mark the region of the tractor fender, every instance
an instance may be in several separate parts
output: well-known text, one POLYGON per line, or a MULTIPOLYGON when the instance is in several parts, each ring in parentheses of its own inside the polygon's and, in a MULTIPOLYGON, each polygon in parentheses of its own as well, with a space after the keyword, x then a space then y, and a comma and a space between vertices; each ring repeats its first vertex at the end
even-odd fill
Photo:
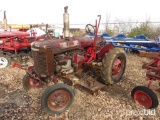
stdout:
POLYGON ((106 53, 110 52, 108 51, 114 48, 115 47, 111 44, 108 44, 104 46, 100 51, 99 53, 98 51, 97 57, 98 59, 102 59, 104 57, 105 53, 106 53))

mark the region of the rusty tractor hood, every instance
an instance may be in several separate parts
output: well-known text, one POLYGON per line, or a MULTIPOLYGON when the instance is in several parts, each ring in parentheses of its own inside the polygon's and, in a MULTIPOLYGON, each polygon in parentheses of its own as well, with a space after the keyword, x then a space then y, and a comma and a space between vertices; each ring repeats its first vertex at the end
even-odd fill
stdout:
POLYGON ((29 33, 25 32, 17 31, 0 31, 0 38, 5 37, 16 37, 29 36, 29 33))
POLYGON ((81 37, 75 37, 68 40, 68 41, 64 39, 57 39, 49 40, 45 39, 37 41, 32 43, 32 47, 31 47, 33 51, 44 48, 45 49, 49 48, 53 48, 54 49, 54 53, 56 54, 61 53, 66 51, 66 52, 71 50, 84 48, 89 46, 93 43, 93 39, 89 38, 81 37))

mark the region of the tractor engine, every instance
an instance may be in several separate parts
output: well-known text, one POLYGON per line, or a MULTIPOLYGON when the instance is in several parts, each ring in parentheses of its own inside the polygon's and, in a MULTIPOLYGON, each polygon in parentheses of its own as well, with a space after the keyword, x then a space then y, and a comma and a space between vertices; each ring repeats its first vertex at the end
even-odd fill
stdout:
POLYGON ((62 74, 67 74, 71 73, 79 67, 81 66, 81 62, 82 64, 84 60, 83 52, 82 52, 79 50, 74 50, 74 52, 73 51, 64 53, 65 54, 57 55, 55 57, 55 72, 59 74, 59 73, 62 74), (81 56, 79 53, 81 52, 81 56), (76 54, 75 53, 78 53, 78 55, 76 54))
POLYGON ((34 61, 34 69, 36 73, 39 77, 45 77, 43 78, 49 77, 55 74, 67 74, 71 73, 75 70, 81 66, 84 61, 84 52, 86 52, 82 49, 80 49, 80 46, 78 40, 69 40, 71 41, 62 40, 56 39, 58 40, 46 40, 34 42, 31 47, 34 61))
POLYGON ((72 73, 74 70, 71 64, 72 64, 71 58, 72 57, 64 54, 61 55, 58 55, 55 59, 56 67, 55 65, 55 70, 57 73, 61 73, 65 74, 72 73))

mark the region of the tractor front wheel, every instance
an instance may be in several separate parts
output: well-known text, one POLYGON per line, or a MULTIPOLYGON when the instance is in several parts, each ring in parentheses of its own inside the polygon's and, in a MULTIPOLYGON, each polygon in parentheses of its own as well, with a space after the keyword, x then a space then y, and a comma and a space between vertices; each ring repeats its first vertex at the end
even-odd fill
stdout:
POLYGON ((158 101, 157 95, 150 89, 148 87, 142 86, 138 86, 136 87, 132 90, 131 95, 135 102, 143 106, 147 109, 156 108, 158 105, 159 104, 158 101))
POLYGON ((46 91, 44 92, 42 96, 41 103, 42 108, 46 113, 51 114, 59 114, 66 111, 71 105, 74 99, 74 90, 69 86, 65 84, 61 83, 56 83, 58 84, 55 84, 46 89, 46 91))
POLYGON ((123 49, 118 48, 114 48, 112 49, 107 53, 105 55, 102 61, 101 73, 102 81, 106 84, 113 84, 117 82, 119 82, 123 75, 126 67, 126 56, 123 49))
POLYGON ((23 88, 26 90, 28 90, 36 88, 41 88, 43 85, 44 84, 40 81, 33 78, 32 78, 27 72, 23 78, 23 88))
POLYGON ((8 66, 9 66, 11 61, 10 60, 7 56, 8 55, 2 55, 1 53, 0 58, 0 69, 3 68, 7 67, 8 66))

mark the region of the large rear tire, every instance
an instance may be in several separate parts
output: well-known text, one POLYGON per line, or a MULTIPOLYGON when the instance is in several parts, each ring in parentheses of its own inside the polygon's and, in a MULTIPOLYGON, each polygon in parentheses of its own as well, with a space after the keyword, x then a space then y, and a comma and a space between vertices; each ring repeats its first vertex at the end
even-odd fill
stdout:
POLYGON ((41 103, 42 108, 46 113, 54 115, 52 114, 59 114, 65 112, 71 105, 74 99, 74 90, 69 86, 65 84, 61 83, 56 83, 58 84, 55 84, 46 89, 42 96, 41 103))
POLYGON ((119 82, 123 75, 125 71, 126 65, 126 56, 124 50, 119 48, 115 48, 111 49, 108 53, 106 53, 102 61, 101 73, 102 81, 106 84, 113 84, 117 82, 119 82))
POLYGON ((11 63, 11 61, 7 55, 0 54, 0 69, 3 68, 8 67, 11 63))
POLYGON ((138 86, 136 87, 131 91, 131 95, 135 102, 143 106, 147 109, 156 108, 158 105, 159 104, 157 96, 152 90, 147 87, 143 86, 138 86))

